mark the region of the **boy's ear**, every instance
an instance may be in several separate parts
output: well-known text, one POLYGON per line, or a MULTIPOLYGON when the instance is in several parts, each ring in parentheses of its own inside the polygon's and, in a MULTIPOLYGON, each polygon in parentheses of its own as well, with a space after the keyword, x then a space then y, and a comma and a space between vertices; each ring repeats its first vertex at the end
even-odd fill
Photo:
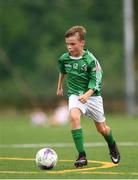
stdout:
POLYGON ((82 44, 85 45, 85 40, 82 40, 82 44))

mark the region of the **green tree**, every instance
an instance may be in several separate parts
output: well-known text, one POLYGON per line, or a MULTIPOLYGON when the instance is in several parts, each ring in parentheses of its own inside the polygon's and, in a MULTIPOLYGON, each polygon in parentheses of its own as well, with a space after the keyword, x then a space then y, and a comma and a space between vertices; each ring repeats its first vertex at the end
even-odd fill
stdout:
POLYGON ((56 98, 56 82, 58 74, 57 61, 58 57, 65 51, 66 51, 64 43, 64 34, 67 29, 72 26, 78 24, 85 26, 88 31, 86 38, 87 44, 86 48, 89 48, 95 55, 99 59, 104 71, 104 94, 107 96, 111 96, 116 98, 122 96, 123 92, 123 84, 124 80, 123 75, 123 38, 122 1, 118 0, 112 2, 109 0, 64 0, 19 0, 0 0, 0 79, 1 83, 0 96, 1 104, 15 104, 19 105, 34 104, 46 102, 56 98))

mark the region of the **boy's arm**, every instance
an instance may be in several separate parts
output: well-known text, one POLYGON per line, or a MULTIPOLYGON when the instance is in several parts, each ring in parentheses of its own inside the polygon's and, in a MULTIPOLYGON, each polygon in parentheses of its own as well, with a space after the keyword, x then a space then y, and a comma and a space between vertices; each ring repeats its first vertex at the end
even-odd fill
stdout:
POLYGON ((102 76, 103 72, 100 65, 98 61, 93 61, 92 65, 91 63, 90 79, 88 86, 89 89, 93 89, 95 91, 100 91, 101 87, 102 76))
POLYGON ((63 89, 62 86, 63 88, 63 83, 65 75, 65 74, 60 73, 59 76, 57 88, 57 96, 62 96, 63 94, 63 89))
POLYGON ((92 66, 91 64, 90 78, 91 76, 88 86, 89 90, 85 93, 81 95, 79 99, 82 103, 86 103, 88 99, 95 91, 100 91, 98 90, 102 87, 100 87, 100 83, 102 78, 102 70, 100 64, 99 65, 98 61, 93 61, 92 66))

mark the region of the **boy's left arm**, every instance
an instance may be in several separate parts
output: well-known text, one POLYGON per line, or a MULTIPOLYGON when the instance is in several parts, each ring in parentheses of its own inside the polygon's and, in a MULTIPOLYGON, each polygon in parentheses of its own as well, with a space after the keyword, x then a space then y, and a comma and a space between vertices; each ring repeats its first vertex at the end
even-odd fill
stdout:
POLYGON ((86 103, 89 97, 92 96, 92 93, 93 95, 95 91, 99 91, 99 83, 101 82, 102 76, 102 70, 100 64, 99 65, 98 61, 93 61, 91 65, 90 78, 90 80, 88 86, 89 90, 85 93, 81 95, 79 99, 82 103, 86 103))

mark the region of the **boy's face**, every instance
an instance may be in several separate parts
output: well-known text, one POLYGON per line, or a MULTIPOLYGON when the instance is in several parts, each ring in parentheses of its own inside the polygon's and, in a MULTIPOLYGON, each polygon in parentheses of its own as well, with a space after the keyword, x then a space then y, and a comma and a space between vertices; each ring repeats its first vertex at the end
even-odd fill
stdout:
POLYGON ((71 56, 77 57, 83 55, 83 48, 85 44, 85 41, 80 39, 79 35, 77 34, 74 35, 67 38, 65 38, 66 45, 69 52, 71 56))

